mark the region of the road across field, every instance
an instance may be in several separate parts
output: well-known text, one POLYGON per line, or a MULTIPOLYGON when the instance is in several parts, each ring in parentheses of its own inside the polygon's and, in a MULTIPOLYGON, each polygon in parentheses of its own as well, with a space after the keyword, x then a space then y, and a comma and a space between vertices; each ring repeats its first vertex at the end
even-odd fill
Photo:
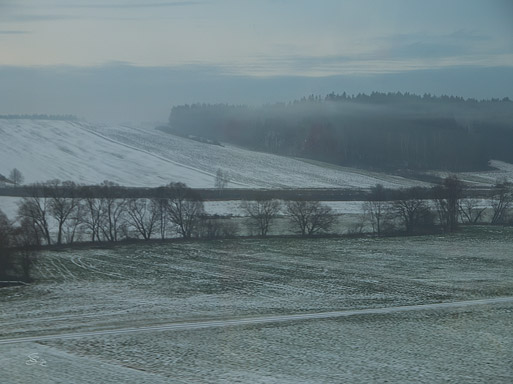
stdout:
POLYGON ((513 303, 513 296, 494 298, 429 304, 366 309, 324 312, 283 315, 275 315, 245 318, 212 320, 192 322, 172 323, 152 326, 129 328, 119 328, 115 329, 47 335, 13 338, 0 340, 0 345, 43 341, 73 339, 92 336, 115 335, 134 333, 165 331, 193 330, 198 329, 253 325, 278 323, 295 321, 318 320, 367 315, 379 315, 418 311, 426 311, 450 309, 486 305, 492 305, 508 303, 513 303))

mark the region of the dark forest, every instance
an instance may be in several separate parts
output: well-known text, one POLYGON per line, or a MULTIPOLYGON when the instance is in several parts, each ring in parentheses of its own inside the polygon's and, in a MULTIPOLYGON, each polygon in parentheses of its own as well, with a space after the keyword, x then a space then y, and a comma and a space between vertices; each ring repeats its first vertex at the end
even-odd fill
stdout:
POLYGON ((176 106, 172 108, 168 126, 159 128, 167 132, 212 143, 224 142, 255 150, 328 162, 338 165, 390 171, 407 169, 414 170, 437 170, 462 171, 486 169, 491 159, 513 162, 513 103, 509 98, 485 100, 468 99, 452 96, 417 95, 406 93, 376 93, 352 95, 332 93, 324 97, 313 95, 293 102, 255 106, 218 104, 197 104, 176 106))

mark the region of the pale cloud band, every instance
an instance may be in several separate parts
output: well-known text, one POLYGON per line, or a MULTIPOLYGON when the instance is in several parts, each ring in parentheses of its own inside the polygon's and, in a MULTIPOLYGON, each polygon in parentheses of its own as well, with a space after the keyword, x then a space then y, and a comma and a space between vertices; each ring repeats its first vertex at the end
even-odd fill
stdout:
POLYGON ((466 0, 418 2, 397 0, 383 2, 367 1, 342 2, 333 0, 262 1, 230 0, 204 1, 123 1, 53 0, 20 2, 7 0, 0 5, 0 20, 4 25, 0 47, 3 54, 0 58, 0 65, 23 66, 48 65, 95 66, 111 62, 126 62, 138 66, 176 67, 196 64, 219 67, 228 73, 255 76, 326 76, 356 73, 383 73, 462 66, 513 66, 513 7, 511 2, 496 0, 488 2, 466 0))

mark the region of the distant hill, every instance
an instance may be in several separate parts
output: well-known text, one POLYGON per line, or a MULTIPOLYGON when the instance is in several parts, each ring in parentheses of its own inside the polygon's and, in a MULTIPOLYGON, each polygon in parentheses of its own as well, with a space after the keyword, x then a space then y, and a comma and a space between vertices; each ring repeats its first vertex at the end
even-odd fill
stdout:
POLYGON ((416 95, 397 93, 375 93, 369 95, 359 94, 355 96, 332 94, 323 97, 313 96, 292 102, 255 107, 220 104, 199 104, 176 106, 172 108, 168 127, 161 129, 184 136, 192 135, 210 140, 230 143, 252 149, 283 155, 308 158, 338 165, 388 171, 408 170, 435 170, 458 171, 485 170, 492 159, 513 163, 513 102, 507 98, 486 100, 465 99, 453 96, 416 95))
POLYGON ((51 115, 45 114, 8 114, 6 115, 0 115, 0 119, 19 119, 42 120, 46 120, 69 121, 77 121, 79 120, 76 116, 72 115, 55 115, 49 114, 51 115))

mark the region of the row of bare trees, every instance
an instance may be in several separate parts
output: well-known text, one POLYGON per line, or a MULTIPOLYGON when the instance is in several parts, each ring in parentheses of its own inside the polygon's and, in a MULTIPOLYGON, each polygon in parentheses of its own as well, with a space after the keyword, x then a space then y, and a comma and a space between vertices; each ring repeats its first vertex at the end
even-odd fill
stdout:
MULTIPOLYGON (((18 215, 19 229, 26 238, 24 243, 33 245, 73 243, 86 237, 92 242, 105 241, 115 242, 123 239, 140 238, 147 240, 158 237, 164 239, 174 234, 184 238, 199 237, 214 237, 235 235, 237 231, 233 223, 206 215, 202 202, 195 192, 182 183, 172 183, 159 189, 158 197, 140 198, 121 196, 117 184, 106 181, 99 186, 89 187, 54 180, 44 183, 32 185, 32 192, 19 203, 18 215)), ((441 185, 430 189, 417 187, 396 191, 390 190, 378 185, 372 189, 364 208, 373 232, 379 235, 392 232, 403 231, 408 234, 432 232, 441 228, 446 232, 454 232, 460 222, 475 223, 482 221, 485 210, 476 199, 463 199, 463 183, 455 177, 447 177, 441 185)), ((280 215, 286 216, 296 232, 302 236, 310 236, 330 231, 336 220, 331 208, 317 201, 301 200, 282 201, 273 199, 258 198, 252 201, 243 201, 241 207, 248 217, 252 227, 259 236, 267 236, 273 221, 280 215)), ((491 199, 491 224, 507 223, 513 199, 513 189, 511 183, 504 181, 496 183, 491 199)))
POLYGON ((483 199, 463 198, 464 185, 456 176, 449 176, 443 180, 442 184, 429 189, 416 187, 396 191, 387 189, 379 184, 372 188, 367 200, 364 204, 365 215, 371 224, 373 232, 379 236, 388 233, 403 231, 409 235, 416 233, 434 232, 440 228, 445 232, 452 232, 456 231, 460 223, 470 224, 485 223, 485 212, 490 211, 488 222, 494 225, 507 224, 513 221, 510 210, 513 206, 513 184, 505 180, 498 181, 492 189, 489 199, 484 200, 489 202, 488 206, 483 204, 483 199))
MULTIPOLYGON (((18 221, 30 244, 34 246, 69 243, 86 240, 93 242, 106 241, 115 242, 123 239, 140 238, 147 240, 158 237, 164 239, 175 233, 184 238, 232 236, 238 232, 234 224, 220 218, 207 215, 202 202, 195 192, 182 183, 172 183, 160 189, 159 197, 147 198, 120 197, 118 193, 113 193, 119 185, 106 181, 93 188, 84 187, 71 182, 52 181, 32 185, 30 196, 22 198, 18 208, 18 221)), ((303 236, 310 236, 329 231, 335 220, 331 209, 317 201, 305 201, 301 200, 282 202, 278 200, 261 198, 254 201, 245 201, 240 205, 250 219, 252 228, 256 228, 260 236, 267 236, 272 221, 282 212, 287 215, 299 234, 303 236)))
POLYGON ((278 200, 270 199, 258 199, 254 201, 243 201, 241 207, 250 218, 259 235, 263 237, 267 235, 272 221, 282 212, 289 217, 289 220, 296 230, 302 236, 312 236, 324 232, 328 232, 331 228, 335 221, 335 215, 330 207, 322 204, 318 201, 297 200, 287 201, 283 203, 278 200))
POLYGON ((199 198, 184 183, 172 183, 162 188, 162 197, 154 198, 140 198, 120 197, 108 192, 109 188, 118 186, 114 183, 106 181, 98 187, 88 189, 73 183, 55 180, 31 186, 32 192, 29 197, 24 197, 19 204, 18 217, 22 227, 29 233, 35 245, 50 244, 54 243, 50 227, 57 229, 55 244, 73 243, 79 234, 88 234, 90 242, 103 241, 116 241, 133 237, 138 237, 148 240, 158 234, 162 239, 168 237, 170 231, 175 231, 184 238, 189 238, 198 230, 200 218, 205 215, 203 205, 199 198))

